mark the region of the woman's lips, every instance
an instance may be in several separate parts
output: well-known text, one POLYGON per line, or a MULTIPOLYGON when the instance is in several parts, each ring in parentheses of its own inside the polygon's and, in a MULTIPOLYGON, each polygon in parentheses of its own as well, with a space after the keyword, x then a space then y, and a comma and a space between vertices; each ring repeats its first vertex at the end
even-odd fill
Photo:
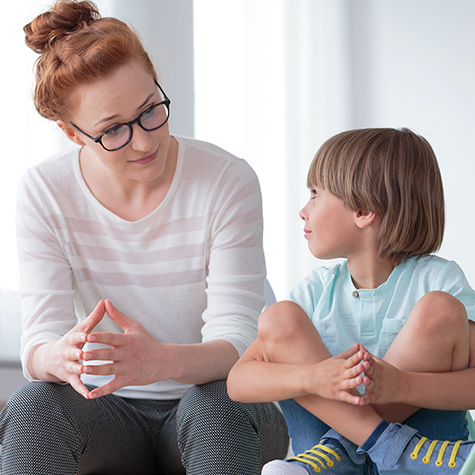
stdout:
POLYGON ((158 154, 158 149, 152 154, 136 160, 132 160, 131 162, 135 164, 142 165, 147 165, 153 162, 157 158, 158 154))

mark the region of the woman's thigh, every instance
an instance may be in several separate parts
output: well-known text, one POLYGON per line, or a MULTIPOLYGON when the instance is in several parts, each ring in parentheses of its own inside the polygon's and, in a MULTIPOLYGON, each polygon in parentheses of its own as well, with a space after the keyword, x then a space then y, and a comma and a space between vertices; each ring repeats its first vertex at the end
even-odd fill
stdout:
POLYGON ((177 413, 178 442, 188 475, 200 475, 205 473, 209 475, 260 475, 262 465, 270 460, 286 457, 288 446, 287 428, 283 416, 273 403, 248 404, 232 401, 227 394, 226 381, 217 381, 208 384, 192 387, 181 400, 177 413))
POLYGON ((121 398, 113 395, 87 401, 69 385, 63 385, 40 382, 33 382, 20 387, 12 396, 0 416, 0 441, 2 448, 1 471, 2 475, 47 473, 51 475, 80 474, 85 473, 120 474, 124 473, 151 474, 156 472, 154 448, 147 434, 147 427, 140 415, 121 398))

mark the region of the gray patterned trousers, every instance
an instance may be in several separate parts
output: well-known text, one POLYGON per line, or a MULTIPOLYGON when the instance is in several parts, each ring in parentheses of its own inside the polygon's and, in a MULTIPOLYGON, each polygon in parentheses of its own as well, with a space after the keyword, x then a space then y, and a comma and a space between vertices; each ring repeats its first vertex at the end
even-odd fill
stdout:
POLYGON ((287 427, 281 414, 272 403, 244 404, 231 401, 227 394, 225 380, 192 387, 180 400, 165 401, 128 399, 111 395, 92 400, 86 400, 68 385, 39 382, 28 383, 15 392, 0 415, 1 475, 135 474, 242 475, 258 475, 263 464, 272 459, 285 457, 288 445, 287 427))

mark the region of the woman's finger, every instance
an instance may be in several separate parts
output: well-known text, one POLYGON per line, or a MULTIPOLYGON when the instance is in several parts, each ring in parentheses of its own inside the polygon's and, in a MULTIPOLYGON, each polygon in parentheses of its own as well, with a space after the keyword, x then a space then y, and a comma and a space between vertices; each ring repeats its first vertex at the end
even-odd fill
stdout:
POLYGON ((71 362, 68 364, 66 364, 66 369, 68 372, 69 373, 75 375, 79 375, 83 374, 84 370, 84 366, 82 364, 75 362, 71 362))
POLYGON ((116 365, 113 364, 115 363, 106 363, 108 364, 94 365, 88 365, 84 366, 84 372, 88 374, 95 375, 107 376, 116 375, 117 370, 116 369, 116 365))
POLYGON ((83 354, 82 350, 76 347, 72 347, 67 349, 64 351, 64 356, 67 360, 74 361, 79 361, 83 359, 83 354))
POLYGON ((100 348, 98 349, 92 349, 87 351, 83 353, 83 357, 82 360, 86 362, 89 361, 95 361, 99 360, 106 361, 118 361, 119 354, 116 350, 109 348, 100 348))
POLYGON ((116 377, 114 379, 105 385, 94 389, 89 393, 89 398, 92 399, 104 396, 112 393, 120 389, 128 384, 121 382, 120 378, 116 377))
POLYGON ((122 345, 124 341, 124 335, 120 333, 99 332, 97 333, 93 333, 87 336, 87 341, 91 343, 95 343, 108 345, 112 347, 117 347, 122 345))
POLYGON ((130 318, 114 306, 111 301, 107 299, 105 302, 105 308, 110 318, 121 327, 127 332, 136 321, 130 318))
POLYGON ((85 398, 88 399, 89 397, 89 391, 87 387, 81 381, 79 376, 72 376, 68 381, 71 386, 80 394, 85 398))
POLYGON ((104 316, 106 309, 104 300, 100 300, 93 311, 81 322, 75 327, 76 331, 80 332, 91 333, 104 316))

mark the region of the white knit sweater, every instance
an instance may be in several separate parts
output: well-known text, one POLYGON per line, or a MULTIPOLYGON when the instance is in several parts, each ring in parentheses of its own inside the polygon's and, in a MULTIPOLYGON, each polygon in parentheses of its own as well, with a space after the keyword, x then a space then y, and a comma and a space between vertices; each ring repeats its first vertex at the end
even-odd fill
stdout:
MULTIPOLYGON (((18 191, 17 224, 23 330, 21 355, 26 377, 31 378, 26 369, 28 354, 35 345, 59 338, 90 313, 100 299, 110 299, 115 306, 130 317, 139 321, 158 341, 179 344, 204 342, 217 339, 229 341, 241 355, 256 336, 256 321, 264 303, 263 294, 265 267, 262 245, 262 223, 261 196, 257 178, 247 163, 208 143, 177 137, 179 146, 177 167, 170 190, 161 205, 147 217, 135 222, 125 221, 102 206, 90 192, 81 175, 77 150, 42 162, 25 173, 18 191)), ((123 388, 118 394, 128 397, 163 399, 180 398, 189 386, 171 380, 144 386, 123 388)), ((98 331, 122 331, 107 315, 97 328, 98 331)), ((85 375, 84 383, 102 385, 111 378, 85 375)))

